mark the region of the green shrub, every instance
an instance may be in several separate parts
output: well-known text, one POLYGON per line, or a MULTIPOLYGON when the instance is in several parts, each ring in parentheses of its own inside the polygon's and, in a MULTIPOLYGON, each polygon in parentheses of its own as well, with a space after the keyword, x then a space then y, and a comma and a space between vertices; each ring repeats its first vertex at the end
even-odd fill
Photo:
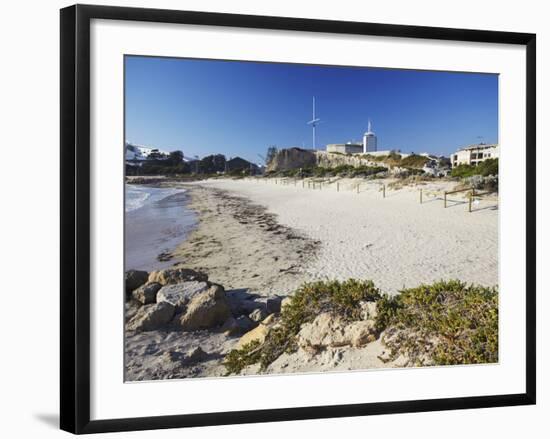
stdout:
POLYGON ((389 156, 387 155, 377 155, 375 156, 371 154, 367 153, 365 154, 360 154, 359 157, 370 161, 381 162, 383 162, 387 160, 389 156))
POLYGON ((407 168, 420 169, 421 169, 431 160, 427 157, 419 155, 413 154, 401 159, 400 166, 407 168))
POLYGON ((260 349, 261 345, 258 340, 253 340, 253 341, 245 345, 239 350, 231 350, 226 356, 223 363, 228 374, 239 373, 247 366, 254 364, 260 361, 260 349))
POLYGON ((319 178, 339 176, 344 177, 348 177, 369 176, 388 170, 384 167, 380 166, 361 166, 355 167, 351 165, 341 165, 334 167, 324 167, 320 166, 303 168, 301 169, 292 169, 279 171, 275 173, 266 174, 270 176, 291 177, 299 177, 303 178, 310 177, 315 177, 319 178))
POLYGON ((351 321, 360 319, 360 312, 359 301, 375 301, 382 297, 379 291, 371 280, 365 281, 350 279, 342 282, 334 280, 330 281, 320 281, 303 284, 294 294, 289 304, 285 306, 281 315, 283 326, 291 328, 292 332, 298 333, 300 325, 314 320, 320 313, 329 312, 351 321))
POLYGON ((377 301, 376 332, 385 331, 384 340, 391 352, 391 360, 403 355, 409 359, 412 365, 434 364, 439 365, 489 363, 498 362, 498 289, 464 284, 456 280, 431 284, 403 290, 396 296, 382 295, 372 282, 352 279, 346 281, 321 281, 303 284, 294 294, 289 304, 283 306, 278 325, 268 333, 263 344, 256 341, 248 344, 238 350, 233 350, 226 356, 224 363, 228 374, 239 373, 245 366, 260 363, 260 370, 264 370, 284 352, 292 353, 297 349, 296 337, 303 324, 311 322, 320 314, 327 312, 349 322, 359 320, 361 316, 360 301, 377 301))
POLYGON ((488 159, 481 162, 477 165, 470 165, 462 164, 457 166, 453 168, 451 172, 451 176, 454 177, 464 178, 474 176, 474 175, 489 176, 489 175, 498 176, 499 172, 499 163, 497 158, 492 159, 488 159))
POLYGON ((403 354, 409 357, 414 365, 421 365, 426 362, 438 365, 489 363, 498 362, 498 289, 469 285, 456 280, 425 285, 401 291, 399 295, 379 301, 379 326, 386 329, 389 335, 385 340, 394 357, 403 354))

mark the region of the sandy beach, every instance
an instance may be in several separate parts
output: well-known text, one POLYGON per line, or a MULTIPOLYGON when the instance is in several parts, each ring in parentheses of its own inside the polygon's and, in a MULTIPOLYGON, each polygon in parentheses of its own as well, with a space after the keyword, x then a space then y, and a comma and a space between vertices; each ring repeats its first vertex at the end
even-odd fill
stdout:
MULTIPOLYGON (((385 199, 379 182, 355 179, 318 183, 303 181, 264 179, 217 179, 192 183, 178 183, 177 187, 186 187, 187 207, 195 213, 198 223, 185 240, 168 255, 171 267, 196 270, 207 275, 210 283, 223 285, 229 303, 254 307, 246 310, 232 308, 233 316, 244 318, 255 307, 265 307, 266 298, 287 296, 306 281, 334 279, 371 279, 383 293, 396 294, 400 289, 451 279, 492 287, 498 284, 498 201, 496 197, 485 197, 473 205, 473 212, 468 212, 468 202, 463 193, 448 195, 448 208, 443 207, 442 191, 453 189, 457 183, 443 180, 394 190, 387 183, 385 199), (423 192, 423 204, 419 203, 420 187, 423 192)), ((143 332, 126 331, 126 380, 135 380, 223 376, 227 372, 222 363, 227 354, 238 347, 242 333, 228 334, 223 328, 189 332, 174 330, 169 326, 143 332), (196 356, 199 347, 200 361, 185 360, 196 356)), ((379 337, 365 345, 328 347, 315 355, 305 349, 282 354, 261 373, 319 372, 323 371, 402 367, 402 358, 381 361, 388 351, 379 337)), ((243 368, 241 375, 260 373, 258 364, 243 368)), ((134 302, 128 302, 127 317, 139 309, 134 302)))
POLYGON ((207 273, 211 281, 221 284, 227 289, 243 289, 262 295, 269 295, 273 294, 286 295, 298 286, 308 274, 303 270, 318 251, 320 243, 305 234, 279 222, 276 214, 268 211, 262 204, 245 197, 237 190, 222 190, 223 183, 217 186, 202 184, 188 186, 191 200, 187 207, 196 212, 200 219, 197 229, 172 253, 173 259, 186 267, 207 273))
POLYGON ((451 189, 457 184, 443 181, 395 190, 387 189, 383 199, 380 184, 372 181, 361 183, 359 193, 355 189, 356 180, 340 180, 338 192, 335 182, 311 189, 303 188, 301 181, 275 184, 275 180, 250 179, 246 180, 211 180, 190 186, 193 201, 190 207, 198 211, 201 223, 189 241, 179 248, 177 254, 188 266, 206 269, 211 278, 233 287, 249 287, 258 292, 267 287, 271 293, 285 294, 302 281, 327 278, 344 279, 350 278, 371 279, 386 293, 395 293, 400 289, 440 280, 459 279, 465 282, 491 286, 498 284, 498 211, 496 198, 484 199, 474 204, 474 211, 469 214, 467 200, 463 193, 448 195, 448 208, 443 208, 442 191, 451 189), (232 213, 245 199, 249 202, 277 222, 284 232, 274 235, 265 234, 267 227, 260 227, 251 212, 242 212, 245 224, 231 224, 232 213), (289 232, 309 241, 287 239, 289 232), (423 189, 423 204, 419 202, 419 188, 423 189))

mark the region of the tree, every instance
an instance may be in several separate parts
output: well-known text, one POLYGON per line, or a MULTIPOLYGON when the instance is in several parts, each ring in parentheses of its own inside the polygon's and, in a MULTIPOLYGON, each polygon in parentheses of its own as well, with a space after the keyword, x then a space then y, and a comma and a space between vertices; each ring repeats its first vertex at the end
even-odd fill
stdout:
POLYGON ((177 150, 175 151, 170 152, 168 159, 170 165, 175 166, 180 164, 184 161, 183 160, 184 155, 182 151, 177 150))
POLYGON ((219 172, 223 172, 225 169, 226 159, 224 155, 220 154, 210 155, 205 157, 198 162, 198 172, 207 174, 211 174, 219 172))
POLYGON ((278 148, 275 146, 273 145, 268 147, 266 155, 266 160, 265 158, 266 163, 264 164, 268 165, 278 153, 278 148))

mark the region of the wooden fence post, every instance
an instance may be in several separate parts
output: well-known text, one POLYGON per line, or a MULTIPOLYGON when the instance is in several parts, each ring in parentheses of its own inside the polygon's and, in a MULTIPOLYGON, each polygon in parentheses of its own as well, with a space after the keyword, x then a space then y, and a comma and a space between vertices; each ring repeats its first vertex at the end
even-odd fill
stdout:
POLYGON ((359 188, 360 184, 358 183, 356 187, 357 191, 357 194, 359 194, 359 188))
POLYGON ((422 189, 420 189, 420 203, 421 205, 423 201, 422 198, 422 189))
POLYGON ((339 182, 337 182, 337 192, 339 192, 339 182))
POLYGON ((383 184, 383 198, 387 197, 386 196, 386 186, 387 185, 383 184))
POLYGON ((447 206, 447 191, 445 191, 444 194, 444 208, 448 207, 447 206))
POLYGON ((473 212, 472 211, 472 206, 473 192, 475 191, 472 191, 469 195, 469 213, 473 212))

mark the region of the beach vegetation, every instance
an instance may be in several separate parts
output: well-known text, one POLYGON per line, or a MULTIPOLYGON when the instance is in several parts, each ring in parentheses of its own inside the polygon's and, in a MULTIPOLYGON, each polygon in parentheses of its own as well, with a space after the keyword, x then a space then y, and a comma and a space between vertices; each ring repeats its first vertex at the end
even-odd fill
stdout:
POLYGON ((340 165, 335 167, 328 167, 318 166, 284 170, 277 172, 266 173, 266 176, 272 177, 276 176, 294 178, 304 178, 313 177, 317 178, 332 177, 366 177, 387 171, 387 168, 380 166, 362 166, 340 165))
POLYGON ((400 166, 407 168, 416 169, 421 169, 431 160, 428 157, 420 155, 414 154, 409 155, 409 156, 402 158, 400 162, 400 166))
POLYGON ((378 302, 377 328, 386 331, 384 342, 391 349, 393 359, 402 354, 408 358, 411 365, 420 366, 427 364, 442 365, 485 363, 498 362, 498 292, 496 288, 468 285, 457 280, 453 280, 402 290, 398 295, 391 297, 386 296, 378 302))
POLYGON ((311 322, 321 313, 326 312, 339 316, 345 321, 352 321, 359 320, 361 312, 360 301, 375 301, 383 297, 372 281, 364 281, 353 279, 342 281, 319 281, 303 284, 294 294, 289 303, 282 307, 280 318, 280 325, 268 332, 263 345, 252 342, 237 350, 233 350, 225 357, 224 364, 228 373, 239 373, 245 366, 258 363, 263 371, 284 352, 294 352, 297 348, 295 338, 303 324, 311 322))
POLYGON ((471 177, 475 175, 486 176, 498 176, 499 170, 499 163, 498 158, 494 158, 485 160, 476 165, 461 164, 453 168, 451 172, 451 176, 461 178, 471 177))
POLYGON ((384 342, 391 352, 389 360, 402 356, 408 359, 408 365, 441 365, 491 363, 498 361, 498 292, 496 288, 468 285, 457 280, 443 281, 402 290, 395 296, 382 294, 372 281, 351 279, 345 281, 320 281, 303 284, 283 307, 276 326, 266 334, 265 342, 254 341, 238 349, 232 350, 225 358, 224 363, 228 374, 240 373, 244 367, 259 363, 260 370, 264 370, 283 353, 293 353, 297 348, 296 338, 303 324, 312 322, 320 313, 329 313, 349 322, 361 320, 361 302, 372 301, 377 303, 375 322, 376 334, 382 334, 384 342))
POLYGON ((235 349, 229 352, 226 356, 223 363, 226 369, 227 375, 240 373, 245 367, 258 363, 261 358, 261 344, 259 340, 254 340, 249 343, 245 344, 241 349, 237 350, 235 349))
POLYGON ((409 169, 420 170, 430 161, 430 158, 422 155, 415 154, 413 153, 405 157, 403 157, 400 153, 392 150, 389 154, 385 155, 380 155, 364 154, 360 155, 361 158, 366 159, 370 161, 383 163, 391 167, 397 166, 409 169))

